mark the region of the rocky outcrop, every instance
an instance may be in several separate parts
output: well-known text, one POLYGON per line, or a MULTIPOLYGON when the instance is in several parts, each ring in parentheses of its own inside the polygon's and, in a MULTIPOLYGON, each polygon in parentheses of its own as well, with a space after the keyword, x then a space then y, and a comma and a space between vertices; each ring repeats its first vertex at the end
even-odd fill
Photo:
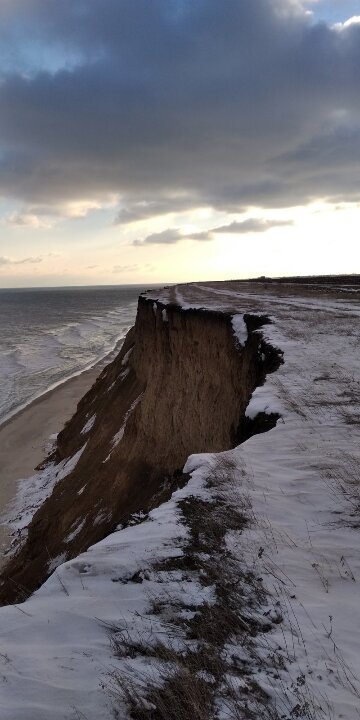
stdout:
POLYGON ((235 341, 230 314, 215 311, 184 309, 174 304, 163 305, 146 296, 140 296, 135 327, 130 331, 118 356, 102 373, 78 406, 77 411, 59 435, 53 460, 58 463, 79 453, 79 459, 72 471, 57 483, 51 495, 38 510, 29 527, 26 542, 3 570, 0 599, 4 603, 19 601, 38 587, 56 565, 56 561, 75 556, 114 530, 119 523, 126 523, 133 514, 142 511, 146 512, 164 499, 184 480, 181 470, 190 453, 225 450, 235 445, 243 434, 244 412, 254 388, 263 382, 266 372, 276 369, 282 357, 265 343, 257 327, 267 320, 244 316, 249 330, 244 348, 235 341))

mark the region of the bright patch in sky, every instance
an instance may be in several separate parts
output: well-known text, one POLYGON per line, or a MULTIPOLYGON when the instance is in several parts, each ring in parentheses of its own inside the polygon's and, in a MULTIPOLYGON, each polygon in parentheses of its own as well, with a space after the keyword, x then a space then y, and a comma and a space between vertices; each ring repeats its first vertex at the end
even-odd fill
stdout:
POLYGON ((350 18, 359 14, 359 4, 358 0, 305 0, 305 7, 313 12, 315 21, 321 20, 330 24, 341 22, 343 23, 350 18))

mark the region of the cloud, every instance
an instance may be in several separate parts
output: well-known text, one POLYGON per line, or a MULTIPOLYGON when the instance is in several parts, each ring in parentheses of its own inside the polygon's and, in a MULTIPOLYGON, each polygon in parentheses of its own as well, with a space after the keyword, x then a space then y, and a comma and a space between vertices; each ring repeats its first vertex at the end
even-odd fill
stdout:
POLYGON ((136 264, 132 264, 134 265, 117 265, 113 267, 112 272, 115 274, 127 273, 134 272, 138 271, 140 268, 140 266, 136 264))
MULTIPOLYGON (((359 195, 358 151, 348 152, 347 132, 357 144, 360 138, 360 96, 357 90, 360 66, 360 23, 344 20, 341 31, 323 22, 316 23, 298 0, 226 0, 225 4, 215 0, 151 0, 89 0, 83 3, 66 0, 17 0, 0 4, 0 58, 2 70, 0 88, 0 194, 55 213, 79 218, 119 197, 122 205, 115 222, 124 223, 204 206, 238 214, 248 206, 281 207, 302 204, 318 198, 330 198, 340 202, 359 195)), ((163 242, 179 242, 179 238, 169 236, 163 242)))
POLYGON ((211 235, 212 231, 205 231, 190 233, 182 233, 178 228, 169 228, 165 230, 157 233, 152 234, 142 239, 137 239, 132 242, 132 245, 137 246, 142 246, 150 244, 175 244, 184 240, 190 240, 202 242, 205 241, 209 241, 213 239, 211 235))
POLYGON ((161 232, 151 234, 143 239, 138 239, 134 240, 132 244, 135 246, 141 246, 149 244, 174 244, 186 238, 182 235, 178 229, 173 229, 169 228, 161 232))
POLYGON ((189 239, 198 242, 207 242, 213 239, 212 234, 213 230, 209 230, 190 233, 184 236, 184 239, 189 239))
POLYGON ((353 16, 345 21, 334 24, 333 28, 341 31, 345 30, 353 25, 360 25, 360 16, 356 15, 358 16, 353 16))
POLYGON ((36 229, 48 229, 52 227, 53 223, 52 221, 43 219, 34 214, 28 213, 13 213, 5 218, 5 224, 14 226, 23 227, 28 227, 36 229))
POLYGON ((178 212, 182 212, 192 206, 193 198, 189 196, 174 197, 170 195, 169 197, 163 197, 160 199, 148 199, 141 201, 128 202, 128 204, 120 210, 114 221, 115 225, 119 224, 123 225, 141 221, 158 216, 178 212))
POLYGON ((243 221, 235 221, 227 225, 220 226, 212 229, 211 232, 216 233, 242 234, 258 232, 265 232, 275 227, 281 227, 293 225, 293 221, 281 220, 270 220, 259 218, 249 218, 243 221))
POLYGON ((12 266, 16 265, 35 264, 42 262, 43 258, 41 257, 28 257, 21 259, 13 259, 9 257, 5 256, 0 256, 0 266, 12 266))
POLYGON ((175 244, 184 240, 192 240, 198 242, 207 242, 214 239, 214 234, 243 234, 257 232, 265 232, 275 227, 283 227, 292 225, 293 221, 283 220, 271 220, 260 218, 249 218, 242 221, 235 221, 229 224, 215 227, 204 231, 189 233, 183 233, 177 228, 169 228, 161 232, 152 234, 142 239, 133 240, 132 245, 137 246, 142 246, 150 244, 175 244))

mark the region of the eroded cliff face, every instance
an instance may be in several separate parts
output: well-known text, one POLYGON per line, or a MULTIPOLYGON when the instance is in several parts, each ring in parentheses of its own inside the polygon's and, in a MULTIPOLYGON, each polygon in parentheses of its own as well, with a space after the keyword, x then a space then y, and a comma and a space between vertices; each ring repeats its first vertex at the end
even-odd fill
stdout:
POLYGON ((78 453, 79 458, 73 470, 57 483, 51 495, 34 515, 24 544, 3 570, 0 597, 2 603, 14 602, 24 598, 40 585, 59 562, 75 556, 114 530, 119 523, 126 523, 132 514, 153 508, 184 480, 180 471, 190 453, 225 450, 235 445, 241 436, 245 409, 255 386, 263 382, 266 372, 276 369, 282 358, 262 340, 261 333, 256 331, 262 320, 245 315, 249 334, 244 348, 236 342, 230 316, 225 313, 186 309, 154 302, 146 297, 140 297, 135 327, 130 331, 119 355, 102 373, 95 384, 79 404, 77 411, 59 435, 54 456, 56 464, 78 453))

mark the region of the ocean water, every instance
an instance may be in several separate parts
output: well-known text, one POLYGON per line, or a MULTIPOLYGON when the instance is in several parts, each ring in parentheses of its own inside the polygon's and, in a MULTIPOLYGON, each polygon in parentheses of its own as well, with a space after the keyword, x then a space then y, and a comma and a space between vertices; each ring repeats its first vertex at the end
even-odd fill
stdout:
POLYGON ((137 286, 118 286, 112 287, 63 288, 47 289, 0 289, 0 423, 53 386, 93 365, 113 350, 134 323, 138 296, 145 288, 137 286))

